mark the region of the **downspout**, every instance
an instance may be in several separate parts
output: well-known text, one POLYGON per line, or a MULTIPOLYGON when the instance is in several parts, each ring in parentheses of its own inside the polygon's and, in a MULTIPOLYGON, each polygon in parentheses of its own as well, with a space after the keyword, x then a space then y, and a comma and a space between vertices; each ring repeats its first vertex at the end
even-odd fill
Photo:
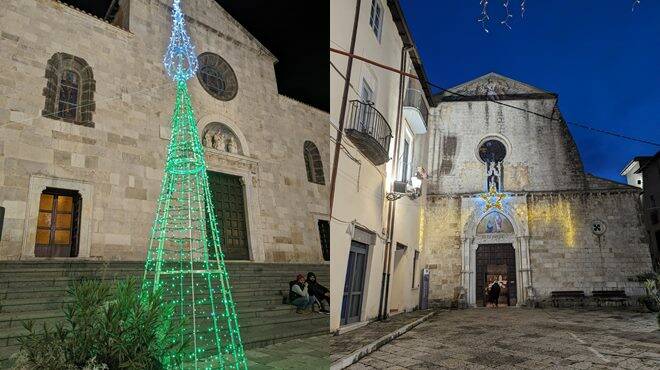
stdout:
POLYGON ((361 4, 361 0, 357 0, 353 27, 350 46, 350 54, 348 57, 347 67, 345 77, 345 81, 342 98, 339 116, 338 131, 336 139, 336 143, 334 153, 334 158, 330 186, 330 202, 329 217, 332 219, 336 179, 338 168, 338 164, 343 133, 348 95, 352 71, 353 61, 359 17, 361 4))
MULTIPOLYGON (((383 277, 381 287, 381 293, 379 305, 379 311, 378 320, 384 320, 388 318, 388 303, 389 297, 390 273, 392 261, 392 250, 396 205, 396 201, 388 201, 388 215, 386 227, 387 233, 387 239, 384 258, 383 271, 383 277)), ((403 103, 405 91, 405 76, 400 73, 399 86, 399 97, 398 101, 394 142, 394 156, 392 164, 392 168, 395 180, 398 167, 399 155, 399 145, 401 136, 403 103)), ((402 47, 400 69, 402 71, 406 71, 407 51, 413 48, 406 44, 402 47)), ((392 183, 388 184, 389 192, 393 192, 393 180, 392 183)))

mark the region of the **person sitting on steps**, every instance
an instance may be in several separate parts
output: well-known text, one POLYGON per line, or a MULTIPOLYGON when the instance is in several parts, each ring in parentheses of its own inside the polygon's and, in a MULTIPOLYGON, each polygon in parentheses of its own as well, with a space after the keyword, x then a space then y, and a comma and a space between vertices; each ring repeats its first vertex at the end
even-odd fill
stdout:
POLYGON ((298 274, 295 280, 289 282, 290 289, 289 292, 289 300, 291 304, 297 307, 296 313, 303 314, 310 313, 306 310, 313 306, 314 300, 308 293, 308 284, 305 278, 302 274, 298 274))
POLYGON ((314 298, 314 304, 319 304, 320 312, 325 313, 329 313, 329 304, 330 300, 329 289, 318 283, 316 276, 312 271, 307 274, 307 282, 309 285, 309 292, 310 296, 314 298))

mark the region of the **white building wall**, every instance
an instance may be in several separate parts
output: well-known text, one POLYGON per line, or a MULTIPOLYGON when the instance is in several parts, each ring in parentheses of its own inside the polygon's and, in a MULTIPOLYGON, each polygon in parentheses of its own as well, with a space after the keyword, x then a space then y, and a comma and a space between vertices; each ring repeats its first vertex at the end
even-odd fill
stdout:
MULTIPOLYGON (((331 285, 338 288, 331 291, 332 306, 330 330, 334 331, 340 327, 341 304, 348 256, 352 237, 350 232, 355 225, 375 233, 375 244, 369 247, 368 261, 361 321, 374 319, 378 314, 379 302, 383 272, 388 202, 384 199, 397 172, 392 167, 393 160, 375 167, 345 136, 342 142, 343 147, 339 157, 333 213, 331 223, 331 285), (358 163, 349 157, 357 159, 358 163)), ((382 33, 379 39, 368 24, 372 2, 363 0, 361 4, 355 50, 355 54, 366 57, 379 63, 397 68, 401 65, 402 42, 385 1, 380 1, 384 11, 382 33)), ((375 108, 385 117, 394 135, 396 130, 397 108, 399 101, 399 75, 358 60, 354 61, 347 101, 359 98, 364 79, 375 91, 375 108)), ((398 201, 394 245, 398 239, 410 247, 401 266, 407 269, 397 269, 396 273, 402 276, 411 275, 413 249, 418 249, 419 209, 420 200, 413 201, 403 199, 398 201)), ((330 4, 331 29, 330 47, 349 52, 356 5, 356 0, 333 0, 330 4)), ((330 141, 330 152, 334 153, 336 136, 346 72, 347 57, 331 52, 330 80, 331 88, 330 136, 334 139, 330 141)), ((412 309, 418 300, 415 293, 405 292, 398 287, 390 287, 390 306, 396 312, 412 309)), ((394 144, 396 139, 392 138, 390 145, 390 158, 394 157, 394 144)))

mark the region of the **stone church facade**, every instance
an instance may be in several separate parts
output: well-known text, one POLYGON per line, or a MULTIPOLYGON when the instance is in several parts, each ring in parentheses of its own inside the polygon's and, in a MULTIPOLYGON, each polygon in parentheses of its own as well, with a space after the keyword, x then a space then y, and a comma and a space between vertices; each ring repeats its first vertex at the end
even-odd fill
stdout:
POLYGON ((530 299, 546 299, 552 291, 581 290, 587 295, 596 290, 624 290, 629 295, 638 295, 644 292, 640 284, 628 281, 629 277, 652 270, 648 244, 640 218, 639 189, 599 178, 584 172, 579 153, 557 106, 557 95, 499 75, 491 73, 451 89, 461 95, 446 93, 437 96, 437 106, 432 109, 429 129, 427 203, 423 226, 425 242, 424 251, 430 274, 430 300, 445 305, 463 289, 468 305, 479 306, 485 303, 484 289, 494 278, 508 280, 510 304, 523 304, 530 299), (484 196, 491 188, 495 194, 504 194, 498 209, 497 198, 484 196), (500 105, 496 101, 539 113, 545 117, 500 105))
MULTIPOLYGON (((8 0, 0 13, 0 102, 0 206, 5 208, 4 225, 0 241, 0 260, 23 260, 44 257, 131 261, 144 259, 162 178, 175 90, 162 67, 162 57, 170 36, 170 2, 165 0, 123 0, 106 22, 55 0, 8 0)), ((188 83, 204 146, 213 191, 229 259, 263 262, 321 262, 330 258, 327 248, 328 195, 325 178, 328 173, 327 113, 278 94, 274 68, 277 59, 213 0, 188 0, 182 4, 200 64, 199 75, 188 83)))

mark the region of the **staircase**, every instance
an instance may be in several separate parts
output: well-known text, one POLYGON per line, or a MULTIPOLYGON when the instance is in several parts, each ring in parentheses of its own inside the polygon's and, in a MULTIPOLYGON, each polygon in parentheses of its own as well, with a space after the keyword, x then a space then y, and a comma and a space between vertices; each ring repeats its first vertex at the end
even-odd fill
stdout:
MULTIPOLYGON (((66 292, 71 282, 84 277, 108 280, 130 276, 142 278, 144 262, 57 261, 45 260, 41 261, 0 261, 0 368, 10 367, 8 358, 19 349, 17 338, 27 334, 21 323, 27 320, 34 320, 36 328, 43 322, 51 324, 65 319, 62 307, 69 299, 66 292)), ((227 262, 233 298, 237 307, 243 342, 246 350, 292 339, 324 334, 329 332, 329 316, 320 314, 297 315, 293 306, 282 304, 281 290, 288 290, 288 283, 299 273, 306 275, 309 270, 315 272, 320 283, 329 287, 329 266, 325 264, 290 264, 227 262)))

